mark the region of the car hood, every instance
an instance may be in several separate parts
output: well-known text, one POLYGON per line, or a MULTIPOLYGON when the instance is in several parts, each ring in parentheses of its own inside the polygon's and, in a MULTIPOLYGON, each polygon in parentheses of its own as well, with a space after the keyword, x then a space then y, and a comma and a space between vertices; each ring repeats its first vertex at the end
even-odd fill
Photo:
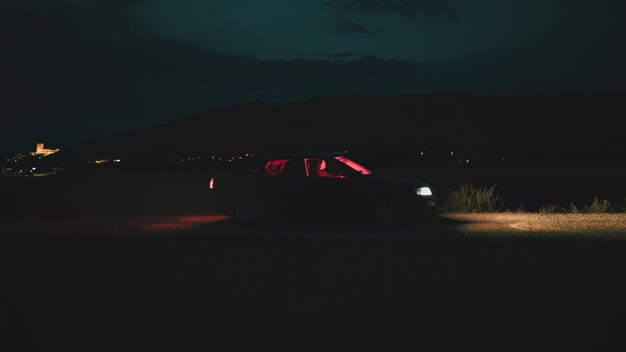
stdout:
POLYGON ((416 179, 410 178, 405 178, 392 176, 370 175, 365 177, 367 177, 374 181, 397 184, 405 185, 413 187, 429 187, 428 183, 416 179))

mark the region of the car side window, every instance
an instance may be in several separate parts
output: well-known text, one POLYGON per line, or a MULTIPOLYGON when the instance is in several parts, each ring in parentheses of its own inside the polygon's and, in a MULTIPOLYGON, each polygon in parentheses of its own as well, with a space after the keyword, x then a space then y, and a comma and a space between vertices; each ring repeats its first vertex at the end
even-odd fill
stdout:
POLYGON ((299 176, 299 165, 296 159, 277 159, 275 160, 266 161, 258 165, 249 172, 254 175, 275 176, 299 176))
POLYGON ((341 165, 333 161, 320 158, 305 158, 304 160, 306 176, 311 177, 319 177, 342 178, 346 178, 349 174, 346 169, 342 168, 341 165))

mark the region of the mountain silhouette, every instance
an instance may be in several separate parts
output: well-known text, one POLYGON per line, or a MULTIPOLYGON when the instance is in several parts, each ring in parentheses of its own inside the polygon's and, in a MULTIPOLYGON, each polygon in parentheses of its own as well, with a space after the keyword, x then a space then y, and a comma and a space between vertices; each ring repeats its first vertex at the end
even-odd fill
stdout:
POLYGON ((66 156, 78 159, 113 157, 128 159, 175 159, 181 156, 214 153, 301 151, 328 151, 348 149, 374 153, 445 153, 452 151, 485 160, 509 158, 519 161, 571 162, 584 161, 616 163, 626 161, 626 131, 620 127, 626 113, 626 98, 618 95, 491 96, 480 96, 464 94, 408 95, 390 96, 319 96, 309 101, 284 103, 276 105, 263 102, 250 102, 230 107, 216 108, 206 112, 185 117, 167 124, 97 138, 67 149, 66 156))

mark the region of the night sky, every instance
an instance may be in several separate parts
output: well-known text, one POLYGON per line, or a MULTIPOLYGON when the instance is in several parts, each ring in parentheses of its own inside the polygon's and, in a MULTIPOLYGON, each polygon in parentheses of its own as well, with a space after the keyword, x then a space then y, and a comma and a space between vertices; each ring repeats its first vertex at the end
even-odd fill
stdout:
POLYGON ((31 150, 37 140, 56 148, 101 135, 167 122, 188 114, 253 100, 276 102, 311 99, 314 95, 424 93, 456 92, 495 95, 513 95, 575 93, 622 93, 626 91, 626 24, 626 1, 615 0, 197 0, 0 0, 0 117, 0 152, 31 150))

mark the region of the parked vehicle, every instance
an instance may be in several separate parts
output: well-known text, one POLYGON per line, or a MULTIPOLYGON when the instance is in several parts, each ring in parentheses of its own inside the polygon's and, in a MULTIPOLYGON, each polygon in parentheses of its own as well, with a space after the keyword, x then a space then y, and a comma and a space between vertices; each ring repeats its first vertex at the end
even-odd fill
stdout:
POLYGON ((371 170, 344 156, 314 153, 300 153, 267 156, 256 160, 232 172, 214 176, 210 181, 211 199, 217 210, 232 215, 238 222, 248 224, 255 223, 266 217, 307 215, 308 216, 337 216, 360 215, 386 225, 395 224, 416 214, 432 211, 436 205, 432 189, 425 183, 417 180, 375 175, 371 170))

